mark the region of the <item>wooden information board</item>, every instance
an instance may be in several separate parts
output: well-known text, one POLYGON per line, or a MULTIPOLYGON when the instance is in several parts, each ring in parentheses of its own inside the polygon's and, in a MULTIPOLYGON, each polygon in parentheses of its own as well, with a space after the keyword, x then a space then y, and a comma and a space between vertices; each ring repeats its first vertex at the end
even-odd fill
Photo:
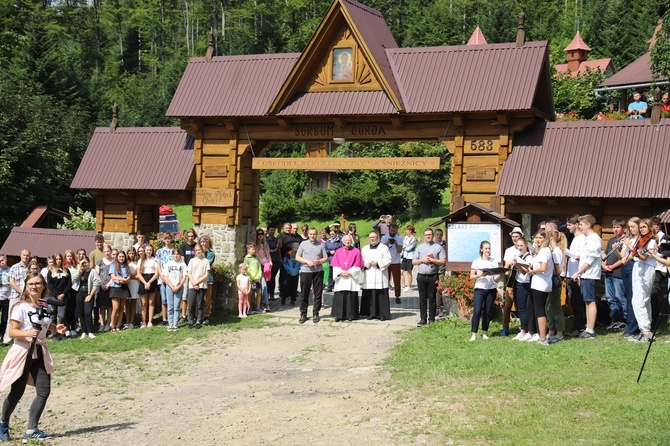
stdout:
POLYGON ((436 170, 440 168, 440 157, 398 157, 394 158, 376 157, 356 157, 354 158, 254 158, 252 164, 253 169, 298 170, 436 170))
POLYGON ((194 192, 194 205, 198 207, 231 207, 234 203, 234 189, 223 189, 201 188, 196 188, 194 192))

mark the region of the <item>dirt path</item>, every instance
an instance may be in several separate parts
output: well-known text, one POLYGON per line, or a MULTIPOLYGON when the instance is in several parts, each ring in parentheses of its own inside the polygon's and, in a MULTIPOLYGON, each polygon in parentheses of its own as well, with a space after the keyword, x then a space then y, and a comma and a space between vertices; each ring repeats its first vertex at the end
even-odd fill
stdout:
MULTIPOLYGON (((58 436, 51 443, 61 445, 210 445, 228 444, 241 445, 275 444, 280 445, 348 445, 363 441, 369 444, 406 444, 429 439, 403 436, 413 427, 407 426, 407 419, 415 419, 416 407, 410 403, 398 403, 383 385, 389 376, 379 366, 397 340, 399 332, 416 324, 416 312, 405 303, 393 309, 394 319, 388 322, 358 321, 343 324, 324 317, 319 325, 309 321, 303 325, 297 324, 298 312, 295 308, 273 313, 279 326, 235 332, 212 332, 205 343, 185 342, 172 350, 157 352, 150 361, 135 353, 121 357, 100 354, 76 364, 63 364, 57 361, 52 395, 43 418, 43 429, 58 436)), ((30 398, 24 398, 13 419, 13 423, 23 422, 30 398)))

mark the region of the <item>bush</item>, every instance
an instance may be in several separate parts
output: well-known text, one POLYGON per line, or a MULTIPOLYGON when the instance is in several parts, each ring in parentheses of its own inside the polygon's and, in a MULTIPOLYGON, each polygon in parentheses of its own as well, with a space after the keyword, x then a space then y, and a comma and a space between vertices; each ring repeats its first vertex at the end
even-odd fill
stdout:
POLYGON ((65 217, 63 224, 57 224, 57 229, 74 230, 81 230, 92 231, 96 230, 96 217, 89 211, 85 211, 78 207, 75 209, 69 207, 70 218, 65 217))

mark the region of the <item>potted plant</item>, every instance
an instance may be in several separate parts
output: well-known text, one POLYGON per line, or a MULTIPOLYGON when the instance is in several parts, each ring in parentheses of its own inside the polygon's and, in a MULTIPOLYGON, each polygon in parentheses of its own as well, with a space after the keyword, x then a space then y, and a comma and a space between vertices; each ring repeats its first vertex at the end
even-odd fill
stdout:
POLYGON ((228 262, 229 263, 221 263, 213 265, 211 269, 215 287, 214 294, 216 301, 222 304, 226 303, 225 299, 231 296, 231 289, 233 291, 236 280, 236 269, 232 263, 228 262))
POLYGON ((462 319, 470 319, 473 311, 474 287, 474 283, 469 276, 469 272, 464 272, 460 270, 456 272, 449 272, 444 275, 438 285, 442 292, 445 299, 457 302, 459 315, 462 319))

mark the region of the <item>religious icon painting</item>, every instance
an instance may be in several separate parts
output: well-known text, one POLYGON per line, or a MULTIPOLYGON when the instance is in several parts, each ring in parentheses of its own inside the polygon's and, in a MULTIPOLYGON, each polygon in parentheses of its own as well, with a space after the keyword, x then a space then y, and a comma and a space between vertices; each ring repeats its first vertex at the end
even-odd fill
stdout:
POLYGON ((354 53, 353 48, 333 48, 332 67, 332 81, 353 81, 353 69, 354 53))

